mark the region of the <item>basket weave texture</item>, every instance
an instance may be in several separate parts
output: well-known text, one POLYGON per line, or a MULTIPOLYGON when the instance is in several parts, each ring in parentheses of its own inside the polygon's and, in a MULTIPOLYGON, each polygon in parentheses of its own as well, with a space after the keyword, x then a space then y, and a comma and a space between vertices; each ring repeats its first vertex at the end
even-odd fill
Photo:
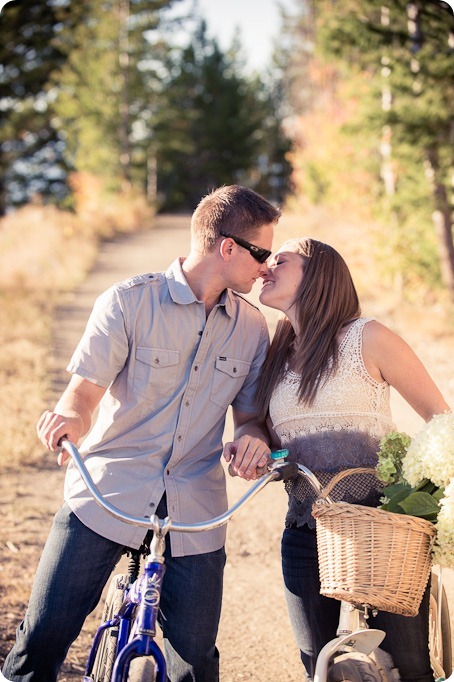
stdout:
POLYGON ((353 469, 339 472, 322 492, 311 512, 316 520, 317 541, 321 591, 323 595, 358 604, 367 604, 377 609, 407 616, 417 615, 431 570, 431 552, 436 534, 433 524, 420 518, 344 502, 328 502, 326 498, 336 483, 352 473, 375 473, 374 469, 353 469))

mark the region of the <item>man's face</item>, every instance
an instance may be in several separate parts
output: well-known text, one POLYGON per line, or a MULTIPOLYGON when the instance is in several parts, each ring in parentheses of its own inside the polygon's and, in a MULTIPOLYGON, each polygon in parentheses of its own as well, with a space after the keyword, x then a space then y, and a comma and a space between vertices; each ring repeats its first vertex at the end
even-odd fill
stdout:
MULTIPOLYGON (((267 262, 260 263, 246 247, 234 243, 232 247, 232 258, 229 269, 229 287, 240 293, 249 293, 251 290, 256 280, 263 276, 267 271, 267 262)), ((274 232, 274 222, 263 226, 251 242, 254 246, 271 251, 274 232)))

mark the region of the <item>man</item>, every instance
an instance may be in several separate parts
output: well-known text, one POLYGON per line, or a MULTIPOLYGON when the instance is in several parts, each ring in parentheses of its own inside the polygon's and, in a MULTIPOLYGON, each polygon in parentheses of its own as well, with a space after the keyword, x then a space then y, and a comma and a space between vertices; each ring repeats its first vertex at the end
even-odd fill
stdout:
MULTIPOLYGON (((53 411, 45 411, 37 425, 38 436, 45 446, 55 452, 63 435, 76 443, 89 432, 94 412, 99 404, 99 416, 81 448, 91 473, 102 493, 121 509, 134 515, 168 514, 178 522, 198 522, 225 512, 227 505, 224 474, 220 459, 226 410, 232 404, 235 430, 234 442, 227 446, 227 457, 234 456, 236 472, 248 479, 255 478, 256 467, 265 465, 269 454, 267 435, 255 424, 255 388, 269 342, 265 320, 256 308, 241 297, 266 270, 279 211, 253 191, 237 185, 219 188, 201 200, 191 220, 191 246, 188 258, 175 261, 165 273, 141 275, 111 287, 97 299, 84 334, 67 368, 74 376, 53 411)), ((97 605, 104 586, 125 547, 139 548, 146 531, 114 519, 94 502, 74 467, 69 465, 65 485, 65 503, 56 516, 38 568, 27 613, 17 632, 17 640, 5 663, 3 674, 14 682, 52 682, 89 612, 97 605)), ((170 682, 188 681, 213 682, 219 679, 219 656, 215 645, 221 606, 225 528, 199 534, 168 534, 167 565, 161 602, 161 617, 170 682)))

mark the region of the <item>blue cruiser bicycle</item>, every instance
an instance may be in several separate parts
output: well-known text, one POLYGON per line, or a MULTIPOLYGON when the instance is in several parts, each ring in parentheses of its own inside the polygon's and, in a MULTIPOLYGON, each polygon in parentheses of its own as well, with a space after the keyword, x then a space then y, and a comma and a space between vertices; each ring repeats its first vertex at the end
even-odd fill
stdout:
MULTIPOLYGON (((286 463, 273 469, 258 480, 237 503, 222 515, 208 521, 192 524, 175 523, 168 517, 160 520, 155 514, 148 519, 132 516, 121 511, 105 500, 93 482, 82 458, 74 444, 64 439, 61 445, 72 457, 88 489, 98 503, 111 514, 125 522, 152 530, 153 535, 148 547, 129 552, 128 573, 114 576, 110 584, 105 604, 102 622, 95 636, 87 663, 83 682, 167 682, 166 665, 163 653, 155 640, 162 584, 165 571, 164 551, 166 534, 171 531, 186 532, 199 532, 213 529, 225 524, 249 501, 270 482, 294 477, 298 472, 296 465, 286 463), (142 556, 145 560, 143 571, 139 573, 142 556)), ((279 464, 287 454, 287 450, 274 452, 272 456, 279 464)))

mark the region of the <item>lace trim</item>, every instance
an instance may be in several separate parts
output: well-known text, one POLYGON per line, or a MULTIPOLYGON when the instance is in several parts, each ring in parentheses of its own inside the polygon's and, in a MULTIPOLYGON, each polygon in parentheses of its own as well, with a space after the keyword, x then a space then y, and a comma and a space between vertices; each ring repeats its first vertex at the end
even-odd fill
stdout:
MULTIPOLYGON (((359 467, 375 467, 377 462, 377 453, 380 439, 360 431, 344 431, 338 432, 325 432, 308 435, 291 440, 286 445, 289 450, 289 459, 305 465, 314 472, 321 484, 325 486, 338 471, 359 467)), ((343 500, 350 503, 377 507, 383 486, 373 474, 355 474, 344 479, 335 486, 331 496, 334 501, 343 500)), ((286 526, 307 524, 311 527, 316 526, 311 514, 312 507, 318 495, 304 477, 299 477, 294 481, 286 483, 286 489, 289 495, 289 507, 286 519, 286 526)))
POLYGON ((362 431, 380 438, 387 433, 395 429, 395 425, 387 415, 359 412, 333 414, 328 413, 304 414, 296 418, 288 419, 281 423, 274 424, 273 426, 284 448, 289 441, 297 438, 322 432, 339 432, 347 430, 356 431, 362 431))

